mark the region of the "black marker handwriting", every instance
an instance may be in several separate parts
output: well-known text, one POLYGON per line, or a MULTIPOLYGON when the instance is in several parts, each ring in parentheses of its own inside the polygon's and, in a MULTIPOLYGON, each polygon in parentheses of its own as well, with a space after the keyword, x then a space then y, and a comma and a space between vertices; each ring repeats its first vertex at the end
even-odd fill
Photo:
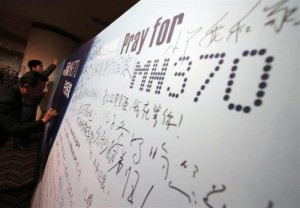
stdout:
MULTIPOLYGON (((135 170, 136 171, 134 171, 137 177, 135 182, 134 185, 131 185, 131 189, 130 193, 127 198, 127 201, 131 203, 129 204, 133 204, 133 201, 134 193, 138 184, 139 180, 139 172, 135 170)), ((126 176, 128 172, 128 174, 125 186, 123 190, 122 197, 123 198, 125 194, 125 190, 127 189, 127 185, 129 180, 131 171, 131 167, 130 167, 126 170, 125 175, 126 176)))
MULTIPOLYGON (((222 185, 222 188, 218 189, 217 190, 215 185, 212 186, 213 190, 209 192, 208 192, 205 198, 203 198, 204 203, 208 206, 206 207, 213 208, 213 207, 209 202, 209 197, 214 194, 219 193, 221 193, 225 191, 226 190, 226 186, 224 185, 222 185)), ((223 208, 226 208, 226 205, 223 205, 223 208)))
POLYGON ((190 34, 192 35, 188 38, 187 38, 185 42, 186 42, 184 51, 183 55, 185 58, 187 50, 187 49, 190 43, 190 40, 202 30, 202 27, 198 27, 200 28, 196 28, 195 30, 191 31, 192 32, 187 31, 188 35, 190 34))
POLYGON ((267 12, 267 17, 271 19, 265 23, 265 26, 273 26, 276 33, 279 33, 283 28, 286 24, 294 22, 294 25, 298 25, 300 24, 300 20, 294 19, 298 16, 294 13, 296 13, 298 8, 296 7, 290 8, 288 4, 287 6, 288 0, 280 0, 280 1, 269 7, 265 7, 263 11, 266 12, 267 12))
POLYGON ((124 188, 123 187, 122 198, 123 198, 125 194, 125 191, 127 187, 128 182, 130 177, 131 171, 131 165, 125 172, 125 176, 127 176, 127 177, 124 188))
POLYGON ((232 35, 235 35, 235 40, 236 44, 238 42, 239 34, 243 32, 243 31, 246 32, 250 32, 250 26, 245 25, 247 24, 242 24, 242 20, 243 22, 246 18, 247 17, 254 11, 261 2, 261 0, 259 0, 249 12, 247 13, 235 24, 231 28, 229 32, 230 33, 227 39, 228 42, 232 35), (243 30, 244 28, 245 30, 245 31, 243 30))
POLYGON ((121 156, 119 161, 111 168, 107 171, 109 172, 115 168, 116 167, 117 167, 116 174, 116 175, 119 174, 122 169, 124 164, 123 165, 124 156, 126 155, 126 151, 125 153, 123 149, 122 152, 122 156, 121 156))
POLYGON ((166 171, 164 179, 166 180, 168 176, 169 168, 169 161, 167 157, 162 155, 161 158, 165 159, 166 163, 166 165, 163 165, 162 169, 163 167, 163 169, 166 168, 166 171))
POLYGON ((145 199, 144 199, 142 204, 141 207, 142 208, 144 207, 145 203, 148 198, 154 187, 154 185, 152 185, 149 191, 148 191, 146 196, 145 199))
MULTIPOLYGON (((166 171, 164 179, 166 180, 168 176, 169 170, 169 160, 166 156, 162 155, 161 154, 161 159, 162 157, 165 161, 166 163, 167 164, 162 166, 163 169, 166 168, 166 171)), ((166 153, 168 153, 168 152, 165 146, 166 145, 165 141, 161 146, 162 150, 166 153)))
POLYGON ((153 120, 155 121, 153 127, 155 127, 158 121, 157 122, 158 118, 158 113, 159 113, 161 109, 161 105, 159 104, 160 105, 155 104, 153 110, 153 120))
POLYGON ((122 66, 123 72, 122 70, 121 74, 124 78, 126 76, 126 72, 130 78, 131 80, 133 76, 132 75, 129 70, 130 66, 129 68, 129 64, 132 60, 132 59, 130 56, 126 58, 121 57, 121 60, 123 64, 122 66))
POLYGON ((186 165, 187 161, 186 160, 182 162, 181 165, 182 167, 187 168, 187 163, 186 165))
POLYGON ((175 45, 172 45, 168 47, 164 53, 166 55, 169 50, 172 49, 172 53, 174 53, 176 52, 174 51, 179 49, 178 44, 180 39, 181 33, 181 31, 180 31, 177 39, 175 45))
POLYGON ((222 40, 223 38, 224 37, 220 37, 219 31, 225 27, 225 26, 219 23, 227 16, 228 12, 226 12, 211 28, 207 31, 204 37, 200 40, 199 44, 200 48, 202 45, 202 41, 204 41, 209 35, 210 37, 210 39, 207 45, 207 47, 211 45, 214 42, 218 42, 222 40))
POLYGON ((144 141, 144 139, 142 138, 135 138, 133 133, 131 141, 131 145, 132 147, 132 143, 136 141, 138 141, 139 150, 138 153, 134 153, 132 159, 135 164, 138 164, 139 163, 141 159, 142 153, 141 147, 144 141), (137 158, 137 159, 134 158, 138 157, 137 158))
POLYGON ((109 163, 114 162, 114 160, 119 151, 119 147, 123 147, 124 145, 120 143, 119 142, 120 138, 124 137, 123 136, 123 133, 121 133, 118 138, 117 141, 113 140, 110 145, 107 152, 106 157, 107 158, 109 163))
POLYGON ((101 125, 97 130, 96 133, 97 136, 94 143, 95 144, 100 147, 100 151, 99 155, 100 155, 107 149, 109 145, 109 140, 108 142, 109 137, 106 136, 106 132, 102 127, 101 125))
POLYGON ((148 114, 149 112, 149 100, 148 102, 144 104, 143 112, 142 116, 142 120, 145 116, 145 120, 149 120, 148 114))
POLYGON ((100 187, 104 193, 105 190, 105 185, 107 174, 105 173, 104 175, 101 170, 98 172, 98 173, 97 177, 98 181, 100 183, 100 187))
POLYGON ((177 187, 176 187, 172 185, 172 181, 169 182, 169 187, 179 192, 185 196, 185 198, 186 196, 189 202, 190 203, 191 203, 191 199, 189 195, 177 187))
POLYGON ((196 165, 194 165, 195 169, 193 173, 193 177, 194 179, 196 174, 199 170, 197 165, 196 165))
POLYGON ((139 172, 135 170, 135 172, 137 176, 137 177, 136 181, 134 185, 135 186, 131 185, 131 190, 129 195, 127 199, 127 201, 131 203, 132 205, 133 203, 133 201, 134 193, 138 184, 139 180, 139 172))
POLYGON ((157 149, 156 147, 154 151, 153 152, 153 148, 152 146, 150 152, 149 157, 153 157, 151 158, 154 159, 156 155, 157 151, 157 149))
POLYGON ((88 194, 88 197, 87 194, 88 190, 87 187, 85 188, 83 194, 84 192, 84 200, 86 204, 86 208, 88 208, 92 205, 93 201, 93 194, 88 194))
POLYGON ((165 147, 166 143, 164 142, 161 146, 162 150, 166 153, 168 153, 167 149, 165 147))
POLYGON ((120 130, 120 129, 125 131, 129 134, 130 133, 129 130, 124 127, 125 125, 125 123, 123 119, 122 121, 121 121, 119 126, 117 126, 116 130, 120 130))
POLYGON ((172 115, 172 111, 170 111, 167 115, 168 108, 164 111, 163 116, 164 116, 163 123, 167 126, 167 130, 168 130, 170 126, 176 126, 176 125, 175 123, 171 123, 171 120, 175 117, 172 115))

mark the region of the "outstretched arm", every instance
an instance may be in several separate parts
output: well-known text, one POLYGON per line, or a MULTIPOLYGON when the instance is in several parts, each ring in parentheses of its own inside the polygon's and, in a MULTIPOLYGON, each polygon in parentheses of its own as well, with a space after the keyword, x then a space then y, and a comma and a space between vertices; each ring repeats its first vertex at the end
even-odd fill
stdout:
POLYGON ((47 77, 49 77, 55 69, 58 62, 58 59, 54 59, 52 64, 45 70, 42 72, 43 75, 47 77))

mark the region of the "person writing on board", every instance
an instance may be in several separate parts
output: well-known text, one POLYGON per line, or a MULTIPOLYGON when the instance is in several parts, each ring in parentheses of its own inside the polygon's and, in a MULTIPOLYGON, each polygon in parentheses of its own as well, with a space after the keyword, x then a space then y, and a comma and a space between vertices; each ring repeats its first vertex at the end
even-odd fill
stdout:
MULTIPOLYGON (((37 109, 39 104, 40 104, 42 99, 45 96, 40 96, 40 99, 39 99, 34 102, 29 101, 25 101, 23 102, 22 111, 22 122, 31 122, 36 120, 37 109)), ((55 58, 52 64, 44 70, 44 68, 43 63, 39 60, 31 60, 28 62, 28 66, 30 70, 31 71, 35 71, 40 73, 46 77, 48 78, 52 73, 55 69, 58 62, 58 59, 55 58)), ((29 142, 31 141, 29 135, 25 139, 24 136, 20 137, 15 137, 14 140, 14 147, 17 149, 24 149, 29 142)))
POLYGON ((56 67, 57 63, 58 63, 58 59, 54 58, 56 59, 53 59, 53 63, 49 66, 48 67, 48 68, 44 70, 44 68, 43 63, 39 60, 31 60, 28 62, 28 66, 30 71, 35 71, 39 72, 45 76, 45 77, 49 77, 52 73, 56 67))
POLYGON ((19 79, 17 85, 12 85, 0 84, 0 147, 4 145, 11 136, 15 136, 19 137, 27 135, 36 132, 42 132, 46 123, 50 122, 54 118, 58 115, 57 111, 53 109, 49 109, 42 118, 36 121, 28 122, 22 122, 22 107, 23 101, 30 102, 34 103, 39 101, 43 95, 45 86, 48 79, 43 75, 35 71, 32 71, 27 73, 19 79))

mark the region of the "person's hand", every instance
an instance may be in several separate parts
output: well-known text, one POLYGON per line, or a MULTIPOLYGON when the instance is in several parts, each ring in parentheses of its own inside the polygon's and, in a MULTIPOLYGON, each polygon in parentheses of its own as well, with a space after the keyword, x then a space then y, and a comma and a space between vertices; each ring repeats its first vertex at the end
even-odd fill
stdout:
POLYGON ((51 108, 47 110, 47 111, 41 120, 45 123, 47 123, 52 120, 52 119, 58 115, 58 113, 55 109, 51 108))
POLYGON ((53 64, 56 65, 58 64, 58 59, 56 58, 54 59, 53 60, 53 64))

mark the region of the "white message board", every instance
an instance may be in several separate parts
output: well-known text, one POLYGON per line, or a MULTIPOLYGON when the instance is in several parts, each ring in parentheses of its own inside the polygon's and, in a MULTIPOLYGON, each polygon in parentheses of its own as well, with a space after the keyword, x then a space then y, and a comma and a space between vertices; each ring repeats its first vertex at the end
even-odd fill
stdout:
POLYGON ((41 207, 215 207, 300 207, 299 143, 299 1, 141 1, 96 37, 50 154, 42 181, 37 194, 36 206, 41 207))

